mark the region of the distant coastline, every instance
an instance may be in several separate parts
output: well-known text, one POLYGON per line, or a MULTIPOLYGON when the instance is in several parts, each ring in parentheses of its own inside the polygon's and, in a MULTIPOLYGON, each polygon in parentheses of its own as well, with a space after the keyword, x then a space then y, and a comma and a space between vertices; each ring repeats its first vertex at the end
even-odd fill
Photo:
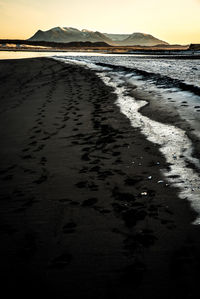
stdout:
POLYGON ((4 39, 0 39, 0 51, 12 51, 19 52, 17 51, 40 52, 89 52, 93 53, 94 52, 112 54, 137 54, 156 55, 160 56, 165 55, 167 56, 172 55, 182 55, 194 57, 196 58, 200 56, 200 44, 182 45, 168 45, 146 46, 112 46, 102 42, 98 42, 94 43, 90 42, 79 42, 61 43, 41 41, 14 40, 4 39))

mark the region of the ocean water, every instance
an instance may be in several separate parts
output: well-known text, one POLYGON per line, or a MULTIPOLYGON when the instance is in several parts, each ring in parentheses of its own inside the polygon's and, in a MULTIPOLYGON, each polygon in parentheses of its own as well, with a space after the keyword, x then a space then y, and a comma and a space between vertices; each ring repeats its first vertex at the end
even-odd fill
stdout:
POLYGON ((117 96, 116 104, 124 115, 129 118, 131 126, 139 128, 146 138, 153 143, 158 144, 161 153, 165 156, 166 160, 170 165, 170 169, 160 169, 165 176, 165 180, 156 183, 170 185, 180 188, 179 197, 190 202, 194 210, 198 212, 199 216, 194 222, 194 224, 200 224, 200 161, 194 154, 194 145, 189 136, 188 131, 175 124, 165 123, 161 121, 156 121, 142 114, 141 108, 147 105, 148 101, 153 101, 155 105, 159 105, 166 109, 175 111, 180 119, 189 126, 192 133, 200 143, 200 60, 178 59, 166 59, 149 57, 121 56, 108 55, 106 56, 79 56, 53 57, 66 63, 77 64, 90 69, 94 70, 105 84, 112 87, 117 96), (137 91, 137 98, 130 91, 137 91))
POLYGON ((80 61, 84 61, 90 63, 94 63, 98 65, 104 65, 112 67, 121 67, 121 70, 127 68, 127 72, 130 71, 135 71, 139 75, 149 75, 149 80, 158 81, 158 79, 163 79, 159 82, 159 86, 164 85, 171 85, 175 84, 175 86, 179 87, 178 83, 179 84, 183 83, 196 86, 200 88, 200 59, 165 59, 157 57, 149 56, 125 55, 102 55, 100 56, 96 55, 91 57, 87 56, 75 56, 74 59, 80 61))
MULTIPOLYGON (((22 59, 29 58, 46 57, 59 56, 64 56, 69 55, 70 57, 73 56, 85 56, 88 54, 84 52, 67 52, 67 54, 65 50, 65 52, 51 51, 47 52, 37 51, 0 51, 0 60, 9 59, 22 59)), ((99 55, 101 54, 93 53, 87 53, 91 56, 95 55, 99 55)))

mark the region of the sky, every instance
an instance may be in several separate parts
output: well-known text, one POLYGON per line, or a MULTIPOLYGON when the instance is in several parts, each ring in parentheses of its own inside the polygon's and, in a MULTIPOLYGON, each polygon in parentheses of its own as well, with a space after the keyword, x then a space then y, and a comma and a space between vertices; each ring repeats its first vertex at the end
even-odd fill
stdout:
POLYGON ((139 32, 151 34, 158 38, 166 41, 172 44, 179 44, 200 43, 200 0, 104 0, 11 0, 0 0, 0 38, 17 39, 26 39, 32 36, 38 30, 47 30, 54 27, 73 27, 79 29, 85 29, 109 33, 125 33, 130 34, 134 32, 139 32))

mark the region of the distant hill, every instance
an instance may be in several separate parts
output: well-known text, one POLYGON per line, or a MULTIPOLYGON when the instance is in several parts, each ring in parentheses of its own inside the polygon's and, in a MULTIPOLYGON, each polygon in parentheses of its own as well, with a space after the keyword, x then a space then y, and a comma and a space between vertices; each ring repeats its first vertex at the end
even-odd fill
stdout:
POLYGON ((147 46, 164 45, 168 45, 168 43, 164 41, 158 39, 151 35, 142 33, 134 33, 130 35, 120 43, 127 46, 132 46, 136 45, 147 46))
POLYGON ((110 45, 123 46, 132 46, 136 45, 147 46, 153 46, 158 44, 161 45, 168 45, 168 43, 164 41, 158 39, 151 35, 142 33, 124 34, 113 34, 103 33, 96 31, 90 31, 85 29, 83 30, 79 30, 75 28, 69 27, 56 27, 46 31, 38 30, 32 37, 27 40, 32 41, 39 41, 56 42, 60 43, 79 42, 93 42, 91 43, 101 42, 106 43, 110 45))

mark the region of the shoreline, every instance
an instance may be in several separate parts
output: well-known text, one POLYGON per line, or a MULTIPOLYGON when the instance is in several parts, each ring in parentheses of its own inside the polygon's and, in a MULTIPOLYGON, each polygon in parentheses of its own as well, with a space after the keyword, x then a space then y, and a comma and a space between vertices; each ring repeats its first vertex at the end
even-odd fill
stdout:
MULTIPOLYGON (((141 90, 137 91, 136 89, 132 89, 129 96, 133 96, 136 100, 142 101, 146 101, 147 104, 140 108, 139 111, 143 116, 146 116, 155 121, 162 124, 171 125, 171 124, 180 129, 184 131, 189 140, 191 140, 193 148, 192 149, 192 157, 199 160, 200 158, 200 153, 199 155, 200 150, 199 137, 194 133, 198 131, 198 126, 194 129, 188 121, 187 119, 183 119, 181 116, 177 106, 176 107, 171 105, 166 105, 166 102, 163 103, 154 97, 154 98, 147 93, 141 90)), ((195 166, 191 164, 192 168, 195 169, 195 166)), ((183 101, 184 103, 184 98, 183 101)))
MULTIPOLYGON (((107 49, 103 49, 99 48, 96 49, 92 48, 80 48, 80 49, 71 47, 73 48, 65 49, 51 49, 47 50, 35 49, 6 49, 0 48, 0 53, 3 52, 7 52, 5 53, 11 52, 23 54, 24 53, 42 53, 46 54, 55 53, 66 53, 66 56, 67 54, 72 52, 77 54, 80 53, 90 54, 111 55, 127 55, 134 56, 141 59, 168 59, 175 60, 173 59, 186 60, 198 60, 200 59, 199 50, 198 53, 182 53, 177 54, 175 49, 175 51, 171 53, 164 53, 160 52, 156 53, 156 49, 154 54, 152 51, 137 51, 137 50, 132 52, 126 51, 122 51, 120 52, 119 50, 113 51, 114 48, 111 48, 112 52, 107 49)), ((188 51, 186 50, 179 50, 182 51, 188 51)), ((15 59, 14 56, 13 58, 9 58, 11 59, 15 59)), ((166 52, 170 52, 167 49, 166 52)), ((33 57, 28 57, 31 58, 33 57)))
POLYGON ((10 285, 18 292, 32 291, 46 288, 62 297, 75 298, 85 295, 89 298, 110 298, 111 294, 118 298, 169 298, 194 298, 198 285, 200 228, 191 224, 195 214, 191 210, 188 202, 177 197, 178 190, 158 183, 165 180, 160 171, 167 167, 165 159, 161 155, 157 146, 146 140, 139 130, 131 127, 129 120, 121 113, 115 104, 116 98, 112 88, 106 86, 93 71, 46 58, 0 61, 2 95, 1 104, 0 136, 2 143, 0 151, 2 162, 0 171, 2 188, 0 205, 2 241, 1 262, 3 276, 1 280, 10 285))

